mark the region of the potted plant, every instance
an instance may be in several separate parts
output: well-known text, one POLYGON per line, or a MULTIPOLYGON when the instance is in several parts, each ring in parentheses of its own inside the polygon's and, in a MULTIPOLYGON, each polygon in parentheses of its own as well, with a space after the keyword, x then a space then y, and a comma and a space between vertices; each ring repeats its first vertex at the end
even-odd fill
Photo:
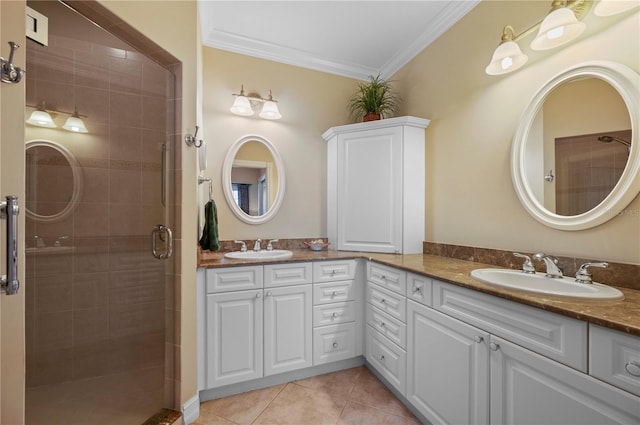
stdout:
POLYGON ((397 111, 401 100, 398 94, 394 92, 391 85, 391 81, 383 80, 379 74, 375 77, 370 75, 368 83, 359 83, 356 91, 349 100, 348 107, 351 119, 356 122, 378 120, 389 115, 394 115, 397 111))

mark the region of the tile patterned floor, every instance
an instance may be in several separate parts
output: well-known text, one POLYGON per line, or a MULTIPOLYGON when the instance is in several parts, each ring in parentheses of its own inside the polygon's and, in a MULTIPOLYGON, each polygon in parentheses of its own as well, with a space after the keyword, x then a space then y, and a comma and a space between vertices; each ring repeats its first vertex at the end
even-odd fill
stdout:
POLYGON ((415 417, 365 366, 342 371, 314 377, 202 403, 200 407, 200 415, 193 425, 274 424, 306 425, 379 425, 420 425, 415 417))

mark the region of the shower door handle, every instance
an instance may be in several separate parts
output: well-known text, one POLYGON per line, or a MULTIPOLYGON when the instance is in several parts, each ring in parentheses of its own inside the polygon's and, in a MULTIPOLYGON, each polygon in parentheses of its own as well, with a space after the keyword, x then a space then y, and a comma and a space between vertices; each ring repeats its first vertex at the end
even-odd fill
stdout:
POLYGON ((18 293, 19 288, 18 273, 18 251, 17 247, 18 223, 17 217, 19 212, 18 201, 18 196, 6 196, 6 200, 0 202, 0 218, 7 219, 6 232, 6 259, 7 275, 0 276, 0 294, 14 295, 18 293))
POLYGON ((156 259, 165 259, 169 258, 172 254, 173 246, 173 237, 171 229, 169 227, 159 224, 154 227, 151 235, 152 239, 152 253, 156 259), (165 251, 159 251, 157 247, 157 240, 159 239, 165 243, 165 251))

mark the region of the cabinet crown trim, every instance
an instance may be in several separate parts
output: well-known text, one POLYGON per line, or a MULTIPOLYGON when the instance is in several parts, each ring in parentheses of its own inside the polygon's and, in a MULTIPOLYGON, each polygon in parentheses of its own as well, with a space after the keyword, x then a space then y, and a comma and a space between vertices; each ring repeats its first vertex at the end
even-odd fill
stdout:
POLYGON ((369 130, 392 127, 404 125, 425 129, 429 126, 430 120, 411 116, 405 116, 401 117, 398 117, 365 122, 332 127, 325 132, 322 136, 326 141, 328 141, 337 134, 341 134, 364 130, 369 130))

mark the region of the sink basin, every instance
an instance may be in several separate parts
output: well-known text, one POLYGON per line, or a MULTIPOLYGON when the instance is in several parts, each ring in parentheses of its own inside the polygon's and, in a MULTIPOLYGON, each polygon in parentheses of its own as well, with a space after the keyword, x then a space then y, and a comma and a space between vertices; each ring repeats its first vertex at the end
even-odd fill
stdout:
POLYGON ((225 254, 226 258, 241 260, 255 260, 278 259, 286 259, 292 257, 293 254, 292 251, 286 250, 275 249, 270 251, 266 250, 257 251, 248 251, 244 252, 238 251, 229 252, 225 254))
POLYGON ((527 274, 519 270, 501 269, 476 269, 471 272, 471 277, 481 282, 493 285, 522 291, 566 298, 605 300, 612 300, 625 298, 622 292, 612 287, 597 283, 587 284, 577 283, 573 278, 567 277, 560 279, 546 277, 544 273, 527 274))

